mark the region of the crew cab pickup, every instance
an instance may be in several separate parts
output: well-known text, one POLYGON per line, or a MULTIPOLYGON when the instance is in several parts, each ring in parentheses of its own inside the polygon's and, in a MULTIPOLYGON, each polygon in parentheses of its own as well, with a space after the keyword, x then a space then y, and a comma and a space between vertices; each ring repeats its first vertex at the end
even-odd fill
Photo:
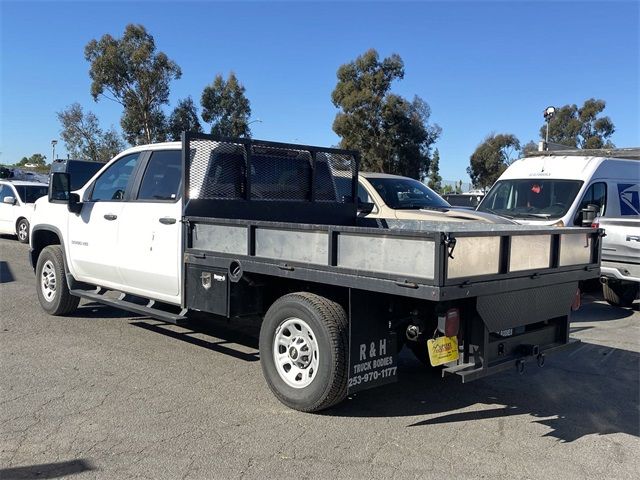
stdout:
POLYGON ((31 260, 36 272, 36 291, 43 309, 55 316, 75 311, 81 297, 175 323, 198 322, 204 313, 231 320, 248 315, 262 319, 259 346, 262 368, 267 384, 283 404, 302 411, 319 411, 341 402, 348 394, 397 380, 397 350, 406 343, 421 360, 467 382, 515 366, 522 371, 528 362, 542 366, 546 355, 569 346, 569 313, 577 298, 579 281, 599 276, 600 232, 596 229, 573 229, 465 222, 435 222, 394 218, 369 220, 357 218, 358 152, 245 139, 220 139, 206 135, 184 133, 182 142, 137 146, 118 155, 77 191, 71 191, 69 173, 53 173, 49 196, 37 202, 31 230, 31 260))

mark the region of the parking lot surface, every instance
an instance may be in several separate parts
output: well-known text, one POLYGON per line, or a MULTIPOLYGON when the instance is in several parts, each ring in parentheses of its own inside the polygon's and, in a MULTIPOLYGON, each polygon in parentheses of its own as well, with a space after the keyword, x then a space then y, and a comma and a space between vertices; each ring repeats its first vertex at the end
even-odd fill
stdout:
POLYGON ((41 310, 35 292, 34 276, 27 259, 28 246, 4 236, 0 241, 0 478, 167 478, 399 478, 635 478, 640 468, 639 366, 640 362, 640 315, 637 301, 633 310, 613 308, 596 297, 585 296, 585 306, 573 317, 572 336, 582 340, 581 346, 548 359, 543 369, 531 364, 520 377, 514 370, 464 385, 454 378, 443 379, 421 366, 406 350, 401 354, 399 383, 355 395, 339 406, 321 414, 303 414, 282 406, 263 382, 257 349, 257 324, 199 321, 186 329, 87 302, 71 317, 50 317, 41 310))

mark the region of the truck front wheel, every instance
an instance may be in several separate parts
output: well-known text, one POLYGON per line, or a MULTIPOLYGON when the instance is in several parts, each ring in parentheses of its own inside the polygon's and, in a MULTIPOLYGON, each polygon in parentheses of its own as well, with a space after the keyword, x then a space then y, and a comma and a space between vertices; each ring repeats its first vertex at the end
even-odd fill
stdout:
POLYGON ((268 310, 261 327, 259 344, 261 363, 264 376, 271 390, 281 402, 291 408, 306 412, 315 412, 331 407, 346 398, 347 387, 348 321, 346 313, 342 306, 324 297, 306 292, 300 292, 286 295, 277 300, 268 310))
POLYGON ((16 234, 20 243, 29 243, 29 222, 23 218, 18 221, 16 228, 16 234))
POLYGON ((606 283, 603 283, 603 295, 606 301, 612 306, 627 307, 631 307, 634 301, 638 296, 640 284, 632 282, 626 282, 614 280, 610 280, 606 283))
POLYGON ((66 274, 64 266, 64 255, 60 245, 50 245, 43 249, 38 258, 36 269, 36 288, 39 300, 42 307, 46 312, 52 315, 66 315, 75 311, 79 303, 80 298, 70 294, 66 279, 66 274))

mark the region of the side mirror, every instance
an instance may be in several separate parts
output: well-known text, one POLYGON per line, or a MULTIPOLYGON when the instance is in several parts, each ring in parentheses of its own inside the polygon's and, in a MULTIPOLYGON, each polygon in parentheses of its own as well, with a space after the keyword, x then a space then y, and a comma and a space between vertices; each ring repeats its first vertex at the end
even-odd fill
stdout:
POLYGON ((70 192, 70 177, 69 173, 55 172, 51 174, 49 186, 48 198, 50 203, 60 203, 67 204, 68 210, 74 213, 80 213, 82 206, 79 195, 70 192))
POLYGON ((70 192, 70 176, 68 173, 54 172, 51 176, 49 184, 48 199, 50 203, 68 203, 70 192))
POLYGON ((598 214, 601 208, 597 205, 589 204, 586 208, 582 209, 580 213, 581 219, 581 225, 584 227, 590 227, 598 214))
POLYGON ((374 203, 364 202, 359 201, 358 204, 357 210, 359 214, 367 214, 371 213, 374 209, 375 208, 375 204, 374 203))
POLYGON ((74 193, 70 193, 69 196, 68 206, 68 210, 73 213, 79 214, 82 209, 82 205, 79 194, 74 193))
POLYGON ((11 196, 5 196, 3 199, 3 203, 6 204, 14 205, 16 204, 16 200, 15 197, 11 196))

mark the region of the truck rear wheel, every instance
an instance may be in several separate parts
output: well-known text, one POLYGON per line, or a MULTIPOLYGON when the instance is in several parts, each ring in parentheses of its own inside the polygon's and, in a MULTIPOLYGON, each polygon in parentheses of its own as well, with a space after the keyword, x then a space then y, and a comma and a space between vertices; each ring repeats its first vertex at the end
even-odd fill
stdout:
POLYGON ((49 314, 58 316, 66 315, 75 311, 79 303, 80 298, 70 294, 66 279, 66 273, 64 263, 64 255, 60 245, 50 245, 43 249, 38 258, 36 269, 36 287, 38 298, 43 309, 49 314))
POLYGON ((264 376, 271 390, 281 402, 291 408, 306 412, 316 412, 330 407, 345 399, 347 391, 348 320, 345 310, 337 303, 315 294, 303 292, 284 295, 272 305, 267 312, 261 328, 259 345, 261 362, 264 376))
POLYGON ((609 280, 608 283, 603 284, 603 295, 606 301, 612 306, 627 307, 631 307, 638 295, 640 284, 631 282, 624 282, 609 280))

